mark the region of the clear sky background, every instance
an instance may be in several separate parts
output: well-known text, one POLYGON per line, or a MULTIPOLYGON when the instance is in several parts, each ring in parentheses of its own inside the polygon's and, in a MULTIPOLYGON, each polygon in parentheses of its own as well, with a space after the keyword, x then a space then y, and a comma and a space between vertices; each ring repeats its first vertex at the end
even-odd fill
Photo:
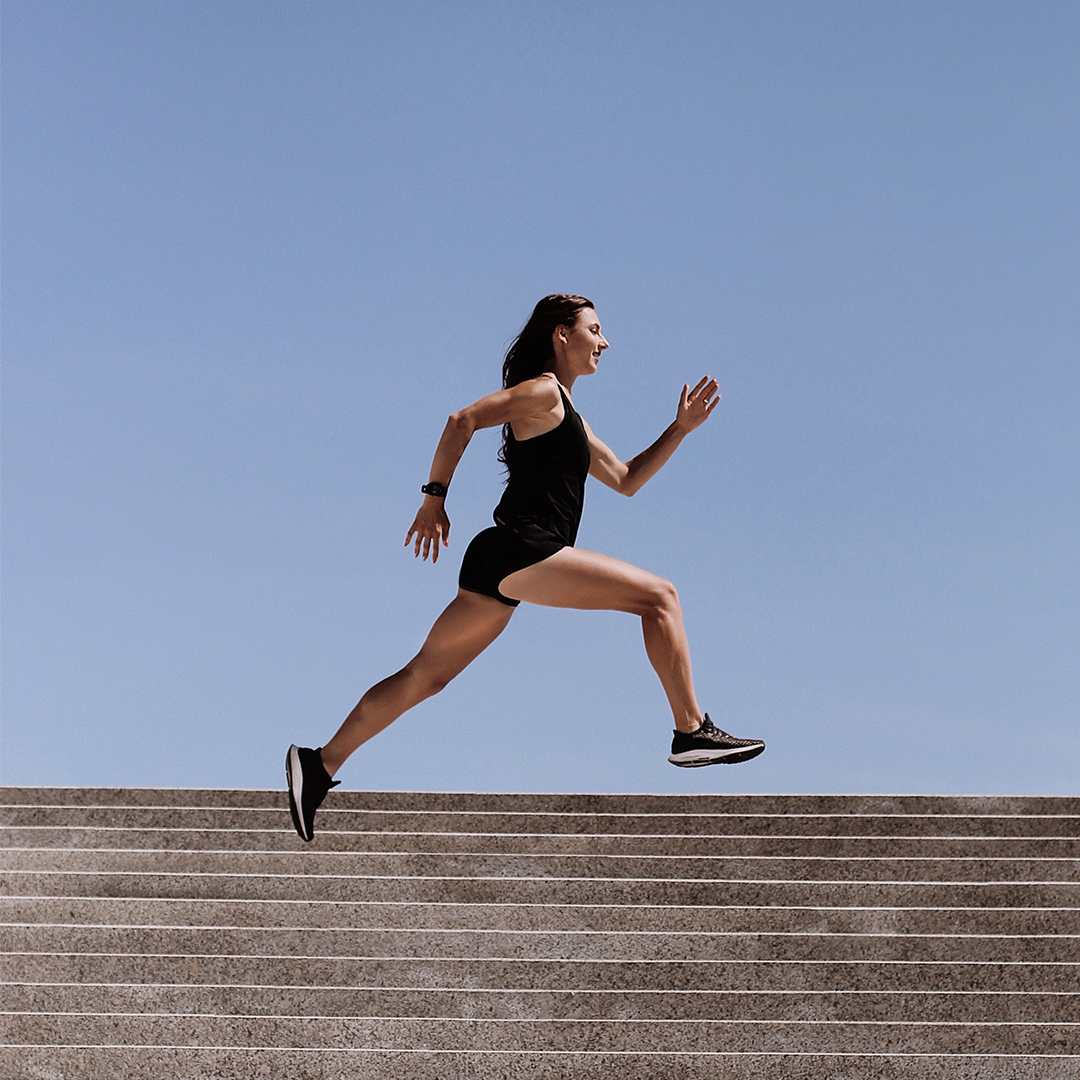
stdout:
POLYGON ((279 787, 286 745, 323 743, 366 687, 404 664, 454 592, 463 546, 487 523, 501 489, 494 431, 476 436, 450 491, 451 548, 434 569, 401 549, 446 414, 497 387, 502 351, 542 294, 569 290, 593 297, 611 345, 598 374, 575 387, 576 406, 621 456, 636 454, 672 420, 681 383, 715 374, 724 397, 714 416, 632 501, 590 482, 580 542, 671 577, 683 598, 700 699, 721 727, 768 740, 763 757, 732 769, 678 770, 666 763, 671 720, 632 616, 520 608, 502 638, 451 686, 362 749, 341 773, 348 788, 560 791, 1077 793, 1080 775, 1080 6, 1073 2, 588 3, 88 2, 5 0, 3 11, 4 652, 3 783, 279 787))

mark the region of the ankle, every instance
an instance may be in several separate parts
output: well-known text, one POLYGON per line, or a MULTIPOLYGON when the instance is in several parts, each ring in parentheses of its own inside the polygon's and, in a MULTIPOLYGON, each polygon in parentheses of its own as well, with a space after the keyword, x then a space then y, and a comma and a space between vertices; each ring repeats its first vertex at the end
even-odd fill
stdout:
POLYGON ((332 779, 337 770, 340 768, 341 762, 335 762, 327 757, 325 748, 319 748, 317 751, 322 766, 328 777, 332 779))
POLYGON ((676 730, 684 734, 694 734, 702 727, 704 720, 700 718, 685 717, 676 721, 676 730))

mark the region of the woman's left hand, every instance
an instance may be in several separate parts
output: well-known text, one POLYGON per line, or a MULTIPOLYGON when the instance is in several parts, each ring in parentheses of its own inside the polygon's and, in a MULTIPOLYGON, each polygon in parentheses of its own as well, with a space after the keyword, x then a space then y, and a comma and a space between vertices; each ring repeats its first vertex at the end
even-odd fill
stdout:
POLYGON ((688 432, 697 428, 707 419, 719 401, 721 396, 718 392, 718 382, 705 375, 691 391, 688 383, 684 385, 675 423, 682 431, 688 432))

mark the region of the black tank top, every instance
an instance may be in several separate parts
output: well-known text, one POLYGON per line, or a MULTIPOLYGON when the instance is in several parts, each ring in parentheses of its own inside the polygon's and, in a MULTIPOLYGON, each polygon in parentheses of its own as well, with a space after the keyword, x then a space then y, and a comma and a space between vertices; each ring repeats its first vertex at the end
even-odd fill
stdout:
POLYGON ((555 428, 541 435, 520 441, 514 437, 512 429, 507 434, 506 457, 509 476, 504 493, 493 514, 496 524, 508 528, 527 542, 556 550, 564 546, 573 546, 581 519, 585 485, 591 458, 588 439, 582 422, 560 385, 565 414, 563 421, 555 428))

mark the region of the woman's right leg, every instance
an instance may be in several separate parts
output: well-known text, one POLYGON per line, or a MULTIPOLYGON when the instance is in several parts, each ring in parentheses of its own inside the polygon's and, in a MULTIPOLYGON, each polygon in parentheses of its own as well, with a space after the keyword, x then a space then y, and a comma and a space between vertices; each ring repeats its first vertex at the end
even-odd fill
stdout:
POLYGON ((689 650, 677 592, 670 582, 635 566, 599 553, 566 546, 542 561, 511 574, 500 583, 499 590, 508 597, 540 605, 569 608, 617 610, 640 616, 647 655, 660 680, 671 707, 676 730, 693 733, 702 723, 702 714, 693 687, 689 650))
POLYGON ((675 765, 688 767, 750 760, 766 748, 761 740, 736 738, 716 728, 700 710, 693 687, 689 651, 677 594, 671 583, 636 567, 601 554, 565 547, 542 561, 511 574, 501 581, 498 590, 508 597, 543 605, 569 608, 618 610, 635 614, 641 618, 647 654, 665 690, 673 714, 676 731, 668 760, 675 765))
POLYGON ((668 697, 676 728, 668 761, 677 766, 688 767, 747 761, 765 750, 762 740, 736 738, 717 728, 699 708, 693 686, 689 652, 677 593, 671 583, 636 567, 600 554, 566 546, 542 561, 511 574, 500 582, 499 591, 511 598, 554 607, 618 610, 635 614, 641 617, 647 653, 668 697))
POLYGON ((332 777, 353 751, 415 705, 438 692, 498 637, 508 623, 514 608, 488 596, 460 589, 458 595, 438 618, 419 653, 402 669, 368 690, 321 752, 324 767, 332 777))

